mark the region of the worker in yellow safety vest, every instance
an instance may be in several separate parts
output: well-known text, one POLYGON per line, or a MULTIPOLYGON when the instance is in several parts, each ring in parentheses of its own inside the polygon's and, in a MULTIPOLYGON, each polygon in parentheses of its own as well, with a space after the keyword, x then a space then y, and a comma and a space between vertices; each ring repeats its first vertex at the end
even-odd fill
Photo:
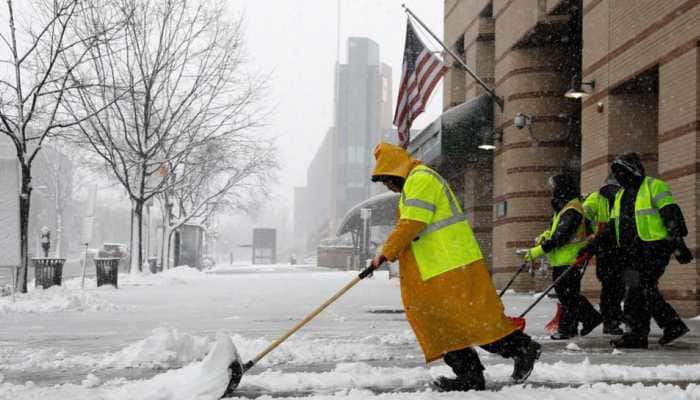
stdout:
POLYGON ((619 260, 626 266, 625 274, 626 296, 624 302, 624 317, 629 329, 619 338, 611 341, 611 345, 618 348, 647 348, 652 315, 664 332, 658 343, 667 345, 690 331, 671 305, 666 302, 658 288, 658 281, 663 274, 673 253, 680 264, 690 263, 694 257, 683 241, 688 232, 681 209, 676 203, 667 183, 662 180, 647 176, 638 154, 634 153, 625 153, 618 156, 611 165, 611 172, 623 188, 616 194, 611 214, 611 222, 593 242, 581 252, 598 254, 602 242, 612 240, 617 244, 619 260))
POLYGON ((575 263, 579 250, 586 245, 586 232, 582 206, 578 184, 572 176, 565 174, 559 174, 550 178, 549 182, 552 189, 552 198, 551 203, 554 213, 552 220, 551 228, 540 235, 542 242, 528 251, 525 256, 526 261, 532 261, 539 257, 546 256, 552 268, 552 278, 554 282, 569 269, 574 268, 557 282, 554 289, 561 304, 561 317, 557 331, 550 337, 554 340, 566 340, 578 335, 585 336, 602 323, 602 317, 586 298, 580 292, 583 271, 575 263), (580 321, 582 324, 581 331, 577 330, 580 321))
POLYGON ((440 174, 411 157, 403 148, 382 142, 375 149, 376 165, 372 173, 372 181, 382 183, 390 190, 400 194, 398 221, 382 247, 382 253, 372 261, 375 268, 387 261, 399 260, 401 293, 407 318, 423 351, 427 363, 442 358, 452 368, 456 378, 439 377, 433 383, 439 390, 450 391, 483 390, 485 386, 484 369, 474 348, 479 346, 488 351, 514 360, 513 381, 522 383, 530 374, 541 351, 540 346, 527 335, 517 330, 504 314, 503 306, 494 286, 478 244, 455 195, 446 181, 440 174))
MULTIPOLYGON (((618 262, 617 253, 617 244, 612 239, 601 243, 601 247, 596 256, 596 276, 601 284, 600 300, 599 304, 603 320, 603 334, 621 335, 623 332, 620 326, 624 319, 621 305, 625 292, 623 277, 624 266, 618 262)), ((611 173, 603 183, 600 189, 588 195, 583 203, 584 214, 586 221, 589 225, 593 235, 600 234, 609 222, 610 216, 616 193, 620 190, 620 186, 611 173)))

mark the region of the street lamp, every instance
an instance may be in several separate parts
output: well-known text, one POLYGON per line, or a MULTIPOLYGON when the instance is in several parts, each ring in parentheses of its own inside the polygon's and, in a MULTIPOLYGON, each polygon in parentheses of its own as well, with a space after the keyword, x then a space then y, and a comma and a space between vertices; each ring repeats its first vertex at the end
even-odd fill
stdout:
POLYGON ((481 133, 482 142, 478 147, 479 149, 487 151, 492 151, 496 149, 495 142, 497 134, 496 130, 484 129, 481 133))
POLYGON ((577 74, 573 76, 570 88, 564 95, 566 98, 575 99, 579 99, 588 97, 592 94, 582 88, 585 86, 590 86, 590 92, 594 91, 595 85, 595 80, 590 81, 586 82, 582 82, 577 74))

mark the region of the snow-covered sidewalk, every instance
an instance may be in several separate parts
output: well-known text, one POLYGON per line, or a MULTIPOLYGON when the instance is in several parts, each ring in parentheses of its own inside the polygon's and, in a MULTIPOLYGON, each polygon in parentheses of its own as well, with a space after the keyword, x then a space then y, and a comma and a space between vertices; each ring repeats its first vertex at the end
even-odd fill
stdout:
MULTIPOLYGON (((199 394, 208 399, 212 394, 200 393, 202 374, 213 380, 224 379, 211 365, 227 362, 223 359, 203 361, 216 342, 216 333, 233 342, 244 360, 249 359, 351 279, 355 273, 325 270, 311 266, 218 267, 207 273, 181 267, 158 275, 119 275, 120 289, 95 287, 94 278, 87 281, 86 289, 81 291, 79 279, 70 279, 61 287, 17 296, 15 303, 8 297, 0 298, 0 395, 1 399, 188 399, 199 394)), ((528 331, 542 342, 546 351, 526 385, 511 386, 507 381, 513 366, 510 361, 482 352, 489 390, 482 393, 459 394, 435 393, 428 387, 432 377, 450 372, 442 362, 426 366, 401 310, 398 282, 380 271, 373 279, 365 280, 245 375, 236 393, 243 397, 293 397, 347 399, 499 398, 565 399, 579 398, 700 399, 700 341, 697 335, 700 321, 689 321, 692 333, 665 349, 654 346, 648 351, 612 351, 601 332, 569 342, 549 342, 542 328, 555 309, 552 300, 546 300, 528 316, 528 331)), ((506 295, 507 314, 515 315, 532 300, 532 295, 506 295)))

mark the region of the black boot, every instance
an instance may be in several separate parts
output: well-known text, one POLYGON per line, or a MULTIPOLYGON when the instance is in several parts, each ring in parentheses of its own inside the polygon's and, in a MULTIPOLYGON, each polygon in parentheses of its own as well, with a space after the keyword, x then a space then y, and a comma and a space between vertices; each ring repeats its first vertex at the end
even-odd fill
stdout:
POLYGON ((619 338, 610 341, 611 346, 615 348, 638 349, 648 349, 648 341, 647 337, 634 335, 634 334, 625 333, 619 338))
POLYGON ((615 335, 621 335, 625 332, 619 327, 620 323, 617 321, 606 321, 603 325, 603 332, 604 334, 615 335))
POLYGON ((686 324, 681 321, 679 321, 664 329, 662 337, 658 340, 659 345, 666 345, 686 334, 690 331, 686 324))
POLYGON ((522 383, 529 377, 534 367, 535 362, 541 356, 541 347, 536 341, 531 341, 527 347, 523 349, 522 353, 514 357, 514 369, 511 377, 515 383, 522 383))
POLYGON ((485 379, 483 373, 475 373, 470 375, 461 375, 454 378, 450 378, 443 376, 438 377, 433 381, 433 385, 440 391, 471 391, 469 390, 480 391, 485 390, 485 379))
POLYGON ((557 332, 550 336, 551 340, 567 340, 572 338, 576 336, 576 333, 572 332, 561 331, 557 331, 557 332))
POLYGON ((585 336, 592 331, 603 322, 603 318, 599 313, 595 312, 588 320, 584 322, 582 328, 580 332, 580 336, 585 336))

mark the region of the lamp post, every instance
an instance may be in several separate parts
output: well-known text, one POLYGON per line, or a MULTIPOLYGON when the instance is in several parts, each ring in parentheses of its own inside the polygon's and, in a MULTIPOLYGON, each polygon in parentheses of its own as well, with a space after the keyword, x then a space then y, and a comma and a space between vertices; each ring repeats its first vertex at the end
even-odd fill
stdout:
POLYGON ((364 263, 369 257, 370 230, 370 224, 372 209, 368 208, 360 208, 360 217, 362 221, 362 230, 361 253, 361 264, 359 267, 360 269, 364 267, 364 263))

